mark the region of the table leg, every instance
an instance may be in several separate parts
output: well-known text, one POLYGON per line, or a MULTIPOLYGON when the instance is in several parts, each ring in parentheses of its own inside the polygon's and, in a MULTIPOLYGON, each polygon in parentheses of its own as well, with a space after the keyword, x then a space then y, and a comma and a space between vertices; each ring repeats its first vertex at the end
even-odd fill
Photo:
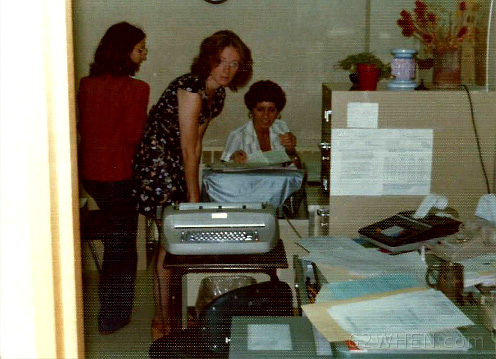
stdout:
POLYGON ((180 271, 171 270, 171 277, 169 286, 170 296, 170 300, 169 305, 170 309, 169 311, 170 315, 171 331, 175 331, 181 329, 182 325, 182 286, 183 273, 180 271))
POLYGON ((268 276, 269 274, 270 280, 276 281, 279 281, 279 279, 277 275, 277 269, 269 269, 265 270, 265 272, 268 276))

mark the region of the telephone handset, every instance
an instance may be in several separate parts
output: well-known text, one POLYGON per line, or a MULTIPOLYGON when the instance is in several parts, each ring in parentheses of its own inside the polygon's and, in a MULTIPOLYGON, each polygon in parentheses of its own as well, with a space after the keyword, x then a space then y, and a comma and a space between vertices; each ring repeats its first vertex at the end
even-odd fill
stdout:
POLYGON ((482 218, 476 217, 466 221, 459 227, 459 230, 457 233, 439 239, 439 244, 428 246, 435 255, 449 262, 458 262, 467 259, 490 253, 496 253, 496 226, 491 222, 482 218))

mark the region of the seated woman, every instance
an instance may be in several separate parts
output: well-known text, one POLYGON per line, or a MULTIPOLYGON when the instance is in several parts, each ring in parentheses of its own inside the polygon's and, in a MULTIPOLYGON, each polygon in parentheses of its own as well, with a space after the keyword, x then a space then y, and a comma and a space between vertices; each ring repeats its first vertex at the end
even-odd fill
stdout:
POLYGON ((286 103, 286 97, 284 92, 280 86, 269 80, 255 82, 244 97, 246 107, 250 110, 248 117, 252 120, 230 133, 227 139, 224 151, 220 160, 227 162, 246 163, 248 154, 260 151, 264 152, 285 149, 292 162, 299 168, 302 166, 296 151, 296 138, 289 128, 285 121, 279 119, 280 114, 286 103))

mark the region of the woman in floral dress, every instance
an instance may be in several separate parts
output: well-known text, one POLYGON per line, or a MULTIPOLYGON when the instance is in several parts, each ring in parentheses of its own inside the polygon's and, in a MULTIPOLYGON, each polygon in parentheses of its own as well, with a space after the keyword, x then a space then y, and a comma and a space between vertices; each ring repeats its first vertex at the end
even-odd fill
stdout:
MULTIPOLYGON (((228 30, 222 30, 205 39, 201 45, 199 55, 194 59, 190 73, 181 76, 172 81, 164 92, 155 106, 150 110, 149 117, 138 151, 134 166, 135 173, 140 183, 135 193, 138 211, 148 217, 159 220, 161 209, 176 202, 200 202, 199 174, 200 159, 202 151, 202 140, 210 120, 219 115, 223 108, 226 94, 225 86, 234 91, 248 83, 252 74, 252 64, 251 51, 236 34, 228 30)), ((158 280, 154 284, 155 304, 155 315, 152 321, 152 336, 156 339, 167 333, 169 326, 167 320, 168 297, 166 291, 168 287, 169 273, 162 268, 166 250, 160 248, 157 263, 158 280)))

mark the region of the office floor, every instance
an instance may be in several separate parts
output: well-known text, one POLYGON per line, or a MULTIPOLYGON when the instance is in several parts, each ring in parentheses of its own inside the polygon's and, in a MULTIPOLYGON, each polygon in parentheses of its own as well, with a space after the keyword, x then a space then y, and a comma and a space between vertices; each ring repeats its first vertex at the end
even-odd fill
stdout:
POLYGON ((152 280, 153 276, 152 266, 148 266, 148 270, 144 271, 138 271, 134 307, 131 322, 124 328, 110 335, 103 335, 99 334, 97 321, 99 308, 98 291, 98 271, 89 270, 83 272, 84 290, 85 351, 87 359, 117 358, 121 359, 126 358, 148 358, 148 350, 152 342, 150 326, 153 315, 152 280))

